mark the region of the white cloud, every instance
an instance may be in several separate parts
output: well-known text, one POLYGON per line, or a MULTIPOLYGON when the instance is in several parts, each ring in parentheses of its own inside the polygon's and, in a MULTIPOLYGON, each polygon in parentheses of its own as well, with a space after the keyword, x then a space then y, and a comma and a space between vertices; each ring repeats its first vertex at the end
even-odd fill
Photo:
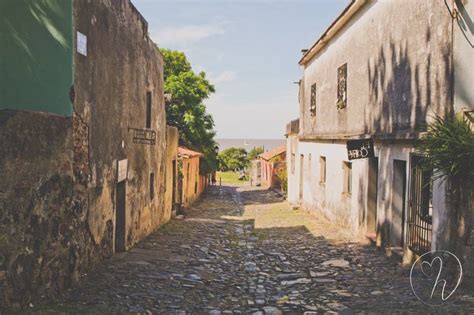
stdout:
POLYGON ((217 84, 225 82, 230 82, 235 80, 237 76, 237 73, 233 71, 225 71, 214 77, 212 74, 209 74, 209 80, 211 84, 217 84))
POLYGON ((152 35, 153 39, 162 47, 167 46, 175 46, 187 45, 195 43, 199 41, 216 35, 220 35, 226 33, 222 25, 186 25, 188 26, 172 27, 168 27, 164 28, 152 35))

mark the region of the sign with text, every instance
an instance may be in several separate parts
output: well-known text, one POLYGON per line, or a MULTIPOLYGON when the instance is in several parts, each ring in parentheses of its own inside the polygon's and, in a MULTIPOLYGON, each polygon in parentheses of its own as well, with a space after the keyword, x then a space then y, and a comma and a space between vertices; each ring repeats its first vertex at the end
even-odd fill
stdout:
POLYGON ((117 174, 117 182, 121 182, 127 179, 128 161, 129 160, 126 159, 118 161, 117 174))
POLYGON ((351 140, 347 141, 348 160, 352 160, 359 159, 370 158, 374 157, 374 144, 373 139, 359 139, 357 140, 351 140))
POLYGON ((156 131, 148 129, 141 129, 129 128, 133 133, 133 143, 151 145, 155 145, 157 136, 156 131))

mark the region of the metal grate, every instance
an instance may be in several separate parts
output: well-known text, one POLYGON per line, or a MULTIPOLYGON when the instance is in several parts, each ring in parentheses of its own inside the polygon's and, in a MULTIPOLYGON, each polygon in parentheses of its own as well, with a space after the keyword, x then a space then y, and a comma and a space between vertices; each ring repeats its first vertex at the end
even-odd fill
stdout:
POLYGON ((432 229, 432 210, 431 203, 432 197, 431 172, 422 169, 421 164, 422 157, 414 155, 411 155, 411 162, 410 196, 407 225, 408 225, 407 238, 407 244, 409 248, 417 254, 421 255, 427 252, 431 251, 432 229))
POLYGON ((347 63, 340 66, 337 70, 337 107, 338 109, 342 109, 347 107, 347 63))

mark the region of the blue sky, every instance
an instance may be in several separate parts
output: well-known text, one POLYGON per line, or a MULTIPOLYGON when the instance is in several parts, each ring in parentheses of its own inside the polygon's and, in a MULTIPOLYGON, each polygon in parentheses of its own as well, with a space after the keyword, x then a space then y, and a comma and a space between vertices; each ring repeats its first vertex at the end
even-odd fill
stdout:
POLYGON ((218 138, 264 138, 275 139, 284 137, 286 123, 298 117, 297 85, 293 83, 302 77, 298 62, 301 55, 301 49, 310 47, 350 1, 346 0, 220 0, 131 0, 149 23, 149 32, 152 39, 161 47, 184 51, 191 63, 195 71, 205 71, 209 79, 216 87, 216 93, 205 102, 215 121, 218 138))

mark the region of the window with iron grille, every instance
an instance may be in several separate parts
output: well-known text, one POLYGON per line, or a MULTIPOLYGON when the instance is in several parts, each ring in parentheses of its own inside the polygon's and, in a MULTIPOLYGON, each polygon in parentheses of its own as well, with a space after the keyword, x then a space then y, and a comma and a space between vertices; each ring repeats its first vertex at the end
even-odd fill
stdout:
POLYGON ((342 109, 346 108, 347 104, 347 63, 345 63, 345 64, 339 67, 337 71, 337 107, 338 109, 342 109))
POLYGON ((314 83, 313 85, 312 83, 311 90, 310 107, 310 114, 312 117, 316 116, 316 83, 314 83))

